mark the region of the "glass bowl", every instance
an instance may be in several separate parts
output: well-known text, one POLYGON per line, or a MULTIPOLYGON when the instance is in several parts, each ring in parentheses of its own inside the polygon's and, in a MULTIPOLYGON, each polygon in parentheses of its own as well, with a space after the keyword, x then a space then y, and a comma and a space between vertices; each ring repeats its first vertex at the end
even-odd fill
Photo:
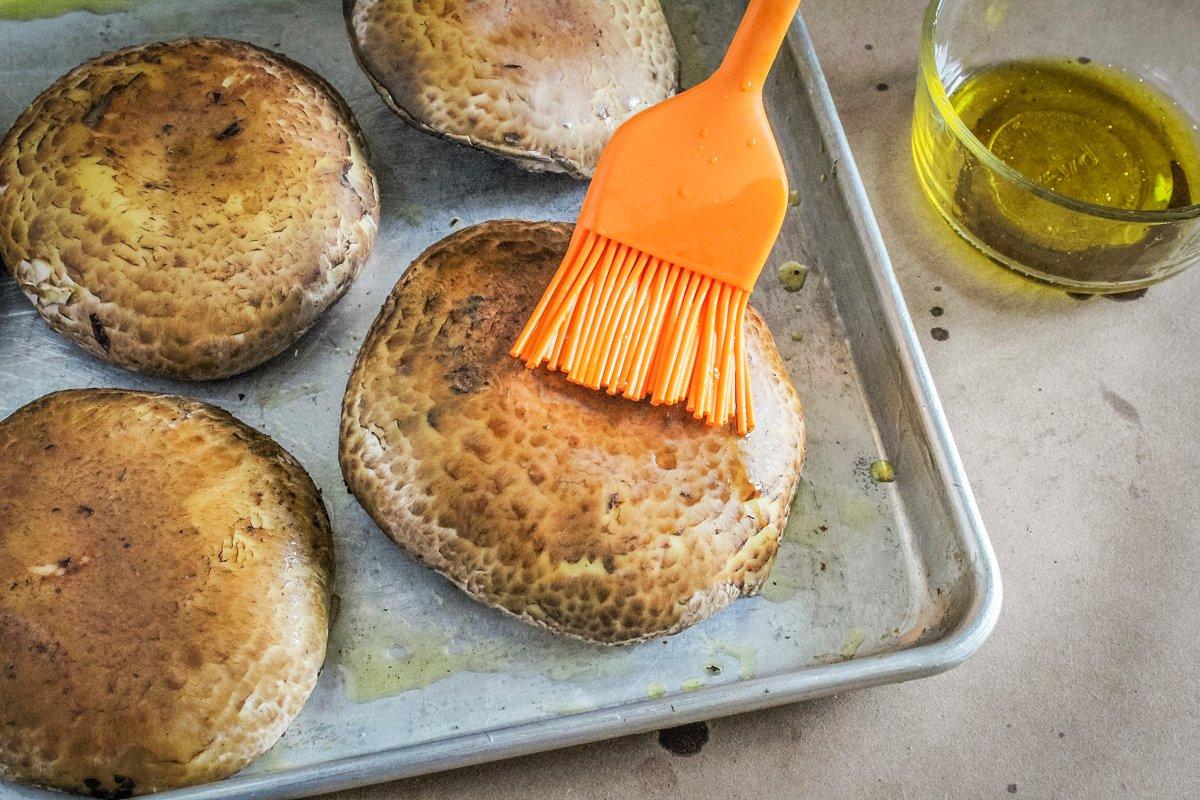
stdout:
MULTIPOLYGON (((932 0, 925 14, 913 125, 913 155, 920 183, 935 207, 958 233, 997 262, 1024 274, 1077 292, 1104 293, 1129 291, 1163 280, 1200 260, 1200 180, 1176 171, 1177 162, 1171 161, 1174 190, 1163 209, 1133 210, 1094 204, 1061 193, 1018 172, 975 135, 960 114, 956 93, 970 77, 1001 64, 1029 59, 1057 60, 1115 68, 1171 99, 1189 121, 1194 135, 1200 114, 1200 61, 1195 40, 1200 29, 1200 0, 1087 0, 932 0)), ((1093 164, 1085 154, 1071 169, 1086 169, 1093 164)))

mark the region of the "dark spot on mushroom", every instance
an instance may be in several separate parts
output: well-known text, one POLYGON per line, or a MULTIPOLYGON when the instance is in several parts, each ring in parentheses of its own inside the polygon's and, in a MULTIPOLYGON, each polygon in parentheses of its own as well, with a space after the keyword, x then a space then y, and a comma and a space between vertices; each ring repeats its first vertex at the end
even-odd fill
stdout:
POLYGON ((240 121, 236 120, 229 125, 217 134, 216 133, 215 139, 219 141, 226 140, 235 136, 243 131, 240 121))
POLYGON ((606 506, 606 510, 610 511, 614 509, 618 502, 618 493, 613 493, 608 496, 606 506))
POLYGON ((949 332, 945 328, 939 327, 935 327, 931 329, 931 335, 935 341, 946 341, 949 337, 949 332))
POLYGON ((485 383, 481 370, 475 364, 464 364, 446 373, 445 377, 451 389, 455 392, 461 394, 468 394, 475 391, 485 383))
POLYGON ((602 563, 606 573, 610 575, 616 573, 616 566, 614 557, 610 554, 608 554, 602 557, 602 563))
POLYGON ((939 306, 933 306, 930 310, 930 314, 935 317, 941 317, 944 313, 944 308, 939 306))
POLYGON ((97 313, 90 313, 89 319, 94 337, 97 343, 105 352, 109 351, 111 345, 111 341, 105 330, 97 313))
POLYGON ((711 675, 716 675, 722 672, 720 665, 714 663, 710 663, 705 666, 705 671, 711 675))
POLYGON ((876 86, 877 91, 883 92, 889 90, 889 85, 884 82, 879 82, 876 86))
POLYGON ((244 393, 238 393, 237 397, 239 401, 244 401, 244 400, 246 396, 244 393))
POLYGON ((708 724, 704 722, 697 722, 665 729, 658 731, 658 741, 662 747, 675 755, 687 757, 698 755, 709 740, 710 735, 708 724))
POLYGON ((62 569, 67 570, 72 566, 73 562, 72 557, 68 557, 61 559, 57 562, 57 566, 62 569))
POLYGON ((1077 59, 1078 63, 1085 65, 1092 63, 1092 59, 1086 56, 1082 56, 1077 59))
POLYGON ((173 132, 174 126, 168 123, 163 125, 161 129, 161 133, 165 134, 169 134, 173 132))
POLYGON ((1008 793, 1012 794, 1016 794, 1018 790, 1018 787, 1016 783, 1010 783, 1007 787, 1008 793))
POLYGON ((439 430, 440 412, 436 406, 430 408, 426 413, 426 420, 430 427, 435 430, 439 430))
MULTIPOLYGON (((94 128, 106 112, 116 94, 145 78, 145 73, 138 73, 125 83, 110 88, 88 111, 83 120, 84 124, 94 128), (98 111, 93 123, 89 124, 88 116, 98 111)), ((153 60, 148 56, 143 59, 150 63, 160 63, 157 59, 153 60)))
POLYGON ((864 45, 864 48, 869 51, 873 49, 873 45, 868 43, 864 45))
POLYGON ((220 105, 223 95, 221 91, 209 91, 208 96, 209 102, 215 105, 220 105))
POLYGON ((521 69, 522 67, 521 65, 517 64, 506 64, 503 66, 507 69, 521 69))
POLYGON ((1149 288, 1142 288, 1133 291, 1107 294, 1104 295, 1105 299, 1117 302, 1126 302, 1140 299, 1147 294, 1149 288))
POLYGON ((92 507, 85 505, 79 505, 76 512, 83 516, 88 517, 92 516, 94 514, 94 510, 92 507))
POLYGON ((90 128, 96 128, 109 108, 116 94, 126 86, 120 85, 111 88, 92 104, 84 114, 81 119, 82 124, 90 128))

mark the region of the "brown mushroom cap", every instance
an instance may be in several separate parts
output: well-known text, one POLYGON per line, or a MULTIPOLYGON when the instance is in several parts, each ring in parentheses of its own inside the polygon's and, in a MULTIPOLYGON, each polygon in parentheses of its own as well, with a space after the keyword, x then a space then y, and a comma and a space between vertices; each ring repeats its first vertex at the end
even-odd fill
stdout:
POLYGON ((397 284, 368 334, 350 377, 342 411, 340 459, 347 485, 382 529, 414 557, 439 571, 473 597, 552 631, 604 643, 623 643, 676 632, 713 614, 739 596, 756 593, 769 572, 795 489, 803 455, 804 425, 801 407, 766 325, 753 310, 747 316, 749 356, 758 427, 742 439, 729 430, 708 428, 678 409, 656 408, 569 384, 561 374, 526 368, 506 353, 565 253, 572 227, 564 223, 489 222, 454 234, 426 251, 397 284))
POLYGON ((673 40, 658 0, 520 0, 447 0, 438 4, 409 0, 344 0, 345 16, 358 61, 390 107, 416 128, 510 158, 529 170, 564 172, 580 178, 592 175, 602 149, 618 125, 633 114, 670 96, 678 88, 678 60, 673 40))
POLYGON ((299 463, 273 441, 219 409, 183 398, 96 388, 50 394, 0 420, 0 777, 104 797, 122 797, 214 780, 230 775, 270 748, 300 709, 315 684, 325 651, 332 567, 329 523, 317 490, 299 463))
POLYGON ((348 106, 322 78, 284 57, 244 43, 211 39, 189 39, 125 49, 84 63, 44 91, 17 120, 0 147, 0 254, 19 285, 52 327, 93 354, 129 369, 187 379, 222 378, 248 369, 283 351, 347 290, 371 248, 378 222, 378 192, 348 106))

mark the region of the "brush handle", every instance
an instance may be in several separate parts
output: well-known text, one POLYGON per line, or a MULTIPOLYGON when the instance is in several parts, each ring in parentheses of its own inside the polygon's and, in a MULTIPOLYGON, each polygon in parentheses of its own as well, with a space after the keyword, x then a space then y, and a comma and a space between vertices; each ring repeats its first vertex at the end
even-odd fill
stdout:
POLYGON ((751 0, 718 72, 727 79, 735 82, 742 90, 760 92, 800 4, 801 0, 751 0))

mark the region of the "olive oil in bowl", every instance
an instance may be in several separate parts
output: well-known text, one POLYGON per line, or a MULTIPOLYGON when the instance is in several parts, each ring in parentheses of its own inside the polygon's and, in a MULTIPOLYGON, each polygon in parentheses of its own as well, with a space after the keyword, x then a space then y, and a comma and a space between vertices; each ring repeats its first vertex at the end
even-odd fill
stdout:
MULTIPOLYGON (((949 87, 949 103, 960 121, 991 155, 974 153, 945 125, 915 123, 914 151, 925 191, 959 231, 998 260, 1034 276, 1071 286, 1099 290, 1116 290, 1147 282, 1149 266, 1163 261, 1164 254, 1179 247, 1180 225, 1159 223, 1154 213, 1186 210, 1200 200, 1200 133, 1194 120, 1164 93, 1146 80, 1120 70, 1081 58, 1007 61, 968 73, 949 87)), ((917 113, 923 112, 920 92, 917 113)))

